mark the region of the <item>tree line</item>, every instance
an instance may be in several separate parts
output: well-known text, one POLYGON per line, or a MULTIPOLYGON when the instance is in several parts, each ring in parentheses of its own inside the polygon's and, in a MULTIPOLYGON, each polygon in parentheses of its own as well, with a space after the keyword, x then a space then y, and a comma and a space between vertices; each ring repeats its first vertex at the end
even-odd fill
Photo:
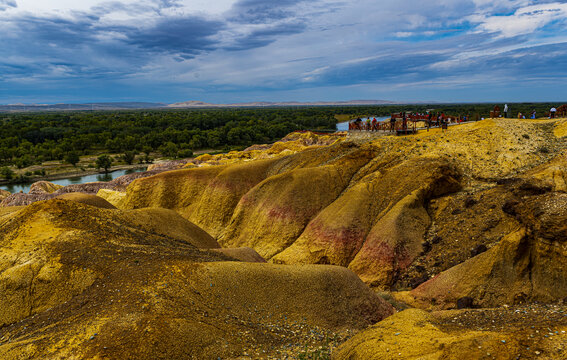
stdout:
POLYGON ((230 147, 272 142, 283 137, 292 131, 310 129, 317 130, 334 129, 336 121, 331 114, 316 108, 294 109, 220 109, 198 110, 158 110, 34 113, 10 113, 0 114, 0 123, 2 127, 0 134, 0 165, 15 165, 20 168, 46 161, 57 160, 65 160, 71 163, 78 161, 78 156, 105 153, 123 153, 125 158, 132 158, 133 154, 158 152, 170 158, 191 156, 192 151, 200 149, 219 149, 230 147))

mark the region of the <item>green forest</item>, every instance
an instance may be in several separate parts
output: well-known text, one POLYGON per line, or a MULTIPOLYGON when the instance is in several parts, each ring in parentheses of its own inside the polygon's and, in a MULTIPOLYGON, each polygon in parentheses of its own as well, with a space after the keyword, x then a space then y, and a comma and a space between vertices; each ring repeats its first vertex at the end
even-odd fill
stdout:
POLYGON ((237 146, 246 146, 251 144, 272 142, 295 130, 308 129, 334 129, 336 121, 331 113, 326 113, 316 109, 233 109, 235 110, 189 110, 74 112, 36 113, 8 113, 0 114, 2 129, 0 133, 0 165, 15 165, 20 168, 46 161, 72 159, 77 156, 104 153, 124 153, 128 152, 143 153, 159 152, 164 156, 172 158, 191 156, 191 151, 199 149, 220 149, 237 146))
MULTIPOLYGON (((334 130, 338 119, 353 118, 360 116, 388 116, 392 113, 402 111, 423 112, 430 110, 455 115, 468 115, 472 119, 486 117, 495 104, 462 104, 458 105, 424 104, 419 105, 355 106, 302 107, 286 108, 248 108, 230 109, 93 111, 28 113, 0 113, 2 128, 0 135, 0 166, 14 166, 21 168, 47 161, 62 160, 71 163, 78 161, 78 156, 110 153, 123 154, 125 159, 132 159, 135 154, 147 154, 158 152, 167 158, 190 157, 193 151, 200 149, 228 150, 232 148, 276 141, 294 130, 334 130)), ((521 112, 527 115, 536 110, 539 117, 543 117, 553 104, 509 104, 512 115, 521 112)))

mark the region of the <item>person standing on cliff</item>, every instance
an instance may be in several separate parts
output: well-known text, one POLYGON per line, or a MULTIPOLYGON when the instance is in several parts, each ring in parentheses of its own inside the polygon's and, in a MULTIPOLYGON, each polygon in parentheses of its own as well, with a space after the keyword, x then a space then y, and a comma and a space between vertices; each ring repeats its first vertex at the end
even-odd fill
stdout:
POLYGON ((553 119, 555 118, 556 110, 555 106, 554 108, 553 106, 550 110, 550 118, 553 119))
POLYGON ((504 118, 507 118, 508 116, 508 105, 506 104, 505 103, 503 111, 504 115, 504 118))
POLYGON ((392 133, 395 129, 395 127, 396 119, 395 114, 392 114, 390 121, 390 130, 392 133))

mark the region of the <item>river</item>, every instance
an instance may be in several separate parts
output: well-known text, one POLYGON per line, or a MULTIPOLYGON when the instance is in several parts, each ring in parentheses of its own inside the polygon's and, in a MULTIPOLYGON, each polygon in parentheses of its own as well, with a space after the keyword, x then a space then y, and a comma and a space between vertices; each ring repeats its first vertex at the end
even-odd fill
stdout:
MULTIPOLYGON (((135 172, 139 172, 146 171, 146 168, 137 168, 131 169, 118 170, 104 174, 93 174, 82 176, 78 176, 54 180, 47 180, 55 184, 65 186, 73 184, 79 184, 91 182, 104 181, 110 181, 119 177, 126 174, 130 174, 135 172)), ((15 184, 1 185, 0 189, 6 190, 12 193, 16 193, 22 191, 25 193, 29 192, 32 183, 15 184)))

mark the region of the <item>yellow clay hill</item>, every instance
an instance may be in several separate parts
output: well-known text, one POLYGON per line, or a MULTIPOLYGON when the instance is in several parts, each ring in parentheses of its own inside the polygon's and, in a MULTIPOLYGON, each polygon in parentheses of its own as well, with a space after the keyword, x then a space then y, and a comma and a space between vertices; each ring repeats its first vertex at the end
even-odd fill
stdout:
POLYGON ((341 267, 307 265, 296 267, 259 263, 262 259, 251 249, 220 251, 218 243, 208 234, 173 211, 164 209, 119 210, 110 208, 104 200, 76 195, 67 198, 41 201, 25 207, 5 208, 0 214, 0 245, 2 249, 0 263, 0 359, 35 359, 48 358, 67 359, 134 358, 139 359, 224 358, 268 356, 278 357, 324 344, 330 338, 339 340, 391 314, 394 310, 360 281, 355 274, 341 267), (239 262, 236 257, 255 262, 239 262))

